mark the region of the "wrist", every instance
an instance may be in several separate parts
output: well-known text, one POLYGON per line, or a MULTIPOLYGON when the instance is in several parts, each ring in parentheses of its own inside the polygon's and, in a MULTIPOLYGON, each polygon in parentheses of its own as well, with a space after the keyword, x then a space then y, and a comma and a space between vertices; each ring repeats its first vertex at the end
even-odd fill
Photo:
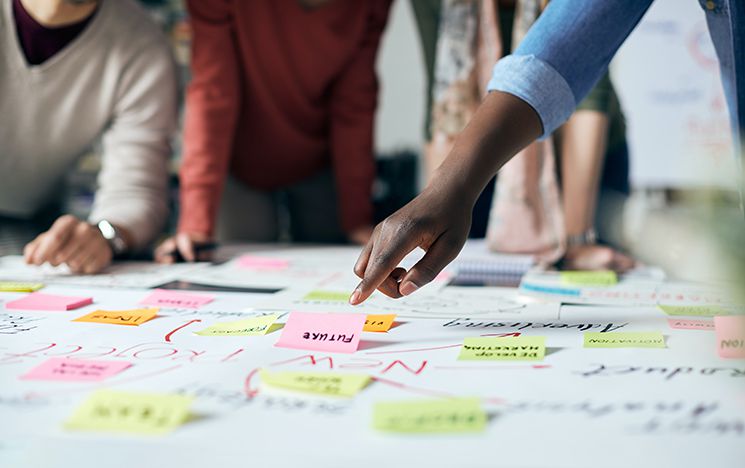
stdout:
POLYGON ((95 226, 103 238, 107 243, 111 249, 113 257, 120 257, 130 252, 131 250, 132 242, 131 237, 127 231, 105 219, 98 222, 95 226))
POLYGON ((568 248, 579 246, 591 245, 595 245, 597 242, 597 235, 595 229, 591 227, 579 233, 567 233, 566 240, 566 244, 568 248))

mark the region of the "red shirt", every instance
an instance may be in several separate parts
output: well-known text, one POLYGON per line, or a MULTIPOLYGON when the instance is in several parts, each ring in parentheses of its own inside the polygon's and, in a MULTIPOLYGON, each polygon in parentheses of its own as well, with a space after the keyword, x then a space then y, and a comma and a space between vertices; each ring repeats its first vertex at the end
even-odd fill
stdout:
POLYGON ((378 88, 375 70, 376 54, 391 0, 332 0, 316 9, 306 9, 296 0, 189 0, 189 8, 194 37, 192 51, 192 81, 187 92, 183 163, 181 170, 181 214, 178 231, 212 234, 224 182, 228 170, 238 179, 254 189, 273 190, 291 185, 331 167, 335 176, 342 226, 347 232, 372 223, 371 187, 374 178, 373 127, 378 88))

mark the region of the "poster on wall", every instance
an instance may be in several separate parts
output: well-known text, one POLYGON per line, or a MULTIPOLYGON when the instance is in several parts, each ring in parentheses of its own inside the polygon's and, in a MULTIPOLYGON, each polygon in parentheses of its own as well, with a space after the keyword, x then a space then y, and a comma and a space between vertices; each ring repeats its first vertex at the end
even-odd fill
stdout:
POLYGON ((631 160, 631 179, 633 186, 647 188, 679 188, 704 187, 735 188, 735 164, 728 113, 723 93, 716 54, 707 30, 705 15, 697 1, 657 0, 621 49, 611 65, 612 77, 620 97, 627 122, 627 135, 631 160))

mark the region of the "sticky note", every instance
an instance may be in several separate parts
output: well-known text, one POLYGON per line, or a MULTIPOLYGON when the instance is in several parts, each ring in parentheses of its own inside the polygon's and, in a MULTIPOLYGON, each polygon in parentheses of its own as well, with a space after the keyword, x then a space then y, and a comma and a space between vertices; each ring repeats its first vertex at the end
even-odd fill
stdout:
POLYGON ((659 332, 584 332, 584 348, 666 348, 664 336, 659 332))
POLYGON ((389 432, 404 433, 457 433, 480 432, 486 429, 487 416, 481 405, 480 400, 476 398, 453 398, 455 399, 431 400, 421 400, 375 403, 373 411, 373 427, 378 430, 389 432))
POLYGON ((132 364, 128 362, 73 359, 67 358, 51 358, 35 367, 21 377, 21 379, 28 380, 82 381, 100 381, 112 376, 130 367, 132 364))
POLYGON ((9 282, 5 281, 0 281, 0 292, 34 292, 44 287, 44 284, 40 283, 9 282))
POLYGON ((345 353, 351 353, 356 352, 366 316, 362 314, 335 314, 292 312, 289 316, 281 335, 275 346, 288 348, 345 353))
POLYGON ((310 301, 322 301, 343 302, 347 302, 349 298, 349 293, 347 292, 330 291, 320 290, 308 292, 303 298, 303 300, 310 301))
POLYGON ((370 376, 362 374, 346 374, 335 372, 303 372, 287 371, 273 372, 262 370, 260 374, 262 383, 272 387, 282 388, 304 392, 335 396, 352 397, 361 391, 370 382, 370 376))
POLYGON ((611 286, 618 283, 618 279, 616 273, 613 271, 581 271, 564 271, 560 272, 561 283, 568 285, 593 286, 611 286))
POLYGON ((198 308, 214 300, 214 296, 208 295, 186 293, 178 291, 157 289, 139 303, 141 304, 167 308, 198 308))
POLYGON ((278 315, 266 315, 237 321, 218 323, 201 330, 194 333, 201 336, 254 336, 265 335, 277 319, 278 315))
POLYGON ((714 322, 710 320, 677 319, 668 319, 669 327, 677 329, 704 330, 715 330, 714 322))
POLYGON ((161 394, 141 393, 107 390, 98 390, 89 396, 65 424, 65 428, 80 430, 126 432, 147 435, 166 434, 185 422, 189 416, 189 411, 193 398, 175 394, 161 394))
POLYGON ((396 317, 396 314, 371 314, 366 316, 366 319, 364 324, 363 331, 374 332, 387 332, 392 325, 396 317))
POLYGON ((75 322, 88 322, 120 325, 137 326, 155 317, 159 309, 157 308, 149 308, 145 309, 117 310, 112 311, 102 310, 97 310, 86 315, 74 319, 75 322))
POLYGON ((539 336, 522 336, 518 337, 480 337, 466 338, 461 348, 458 360, 487 360, 510 361, 527 361, 542 360, 545 355, 545 337, 539 336))
POLYGON ((717 316, 714 319, 718 353, 720 357, 725 358, 745 359, 745 316, 717 316))
POLYGON ((284 259, 280 259, 265 257, 250 255, 243 255, 237 259, 237 265, 242 268, 265 270, 282 270, 289 267, 289 261, 284 259))
POLYGON ((7 303, 6 309, 29 310, 52 311, 58 311, 73 310, 88 305, 92 303, 92 297, 77 297, 52 295, 36 292, 27 295, 21 298, 7 303))
POLYGON ((661 310, 667 314, 673 316, 694 316, 713 317, 719 315, 730 315, 723 307, 716 305, 657 305, 661 310))

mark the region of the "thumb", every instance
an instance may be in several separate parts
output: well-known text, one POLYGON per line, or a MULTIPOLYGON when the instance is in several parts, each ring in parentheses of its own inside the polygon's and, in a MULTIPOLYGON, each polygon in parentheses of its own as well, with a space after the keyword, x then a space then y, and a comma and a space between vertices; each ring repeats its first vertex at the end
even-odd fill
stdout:
POLYGON ((187 233, 181 233, 176 235, 176 244, 178 249, 182 256, 186 261, 191 262, 195 261, 194 245, 191 238, 187 233))
POLYGON ((437 239, 430 247, 422 258, 411 268, 401 281, 399 289, 400 295, 407 296, 434 280, 437 276, 458 254, 466 241, 452 235, 444 234, 437 239))

